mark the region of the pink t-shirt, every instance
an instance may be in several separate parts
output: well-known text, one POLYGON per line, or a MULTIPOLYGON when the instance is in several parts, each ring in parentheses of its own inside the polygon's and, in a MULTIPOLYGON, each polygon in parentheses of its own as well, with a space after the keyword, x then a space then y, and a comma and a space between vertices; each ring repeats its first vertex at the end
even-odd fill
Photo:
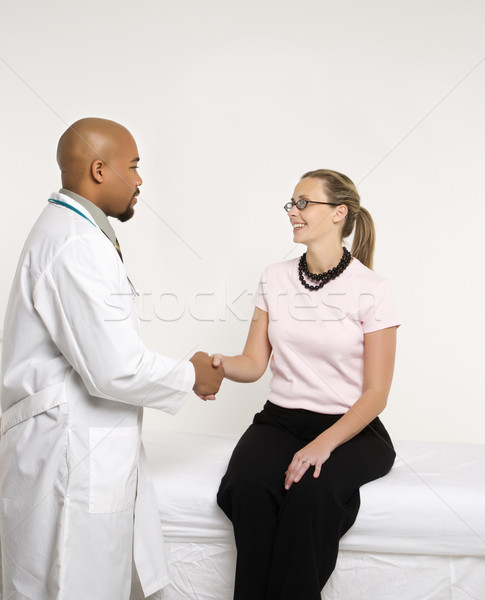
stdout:
POLYGON ((326 414, 343 414, 361 397, 363 382, 363 368, 364 334, 400 324, 387 280, 366 267, 354 257, 352 262, 340 276, 326 284, 319 291, 310 291, 303 287, 298 278, 298 258, 272 265, 262 273, 254 304, 269 314, 269 337, 273 350, 270 366, 272 374, 268 399, 274 404, 288 408, 300 408, 326 414))

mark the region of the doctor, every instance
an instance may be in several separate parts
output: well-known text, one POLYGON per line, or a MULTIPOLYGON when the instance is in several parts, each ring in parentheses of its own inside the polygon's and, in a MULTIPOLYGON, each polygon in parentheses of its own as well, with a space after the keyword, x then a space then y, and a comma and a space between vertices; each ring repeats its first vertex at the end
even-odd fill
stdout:
POLYGON ((210 357, 198 351, 189 361, 164 357, 146 348, 139 337, 133 302, 133 289, 127 277, 116 237, 106 216, 125 221, 132 217, 142 181, 138 171, 139 155, 135 141, 127 129, 113 121, 91 118, 77 121, 62 136, 57 150, 63 188, 53 195, 31 231, 21 255, 6 314, 2 362, 0 465, 0 550, 4 600, 125 600, 152 595, 169 582, 153 485, 147 479, 141 435, 143 405, 176 414, 190 389, 201 395, 217 393, 224 371, 212 367, 210 357))

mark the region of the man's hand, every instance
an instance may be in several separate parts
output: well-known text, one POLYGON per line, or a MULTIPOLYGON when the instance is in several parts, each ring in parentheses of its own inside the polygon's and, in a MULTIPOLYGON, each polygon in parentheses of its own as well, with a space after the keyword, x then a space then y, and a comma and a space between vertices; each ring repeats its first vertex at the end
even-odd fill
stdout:
POLYGON ((207 353, 201 352, 196 352, 190 360, 194 366, 196 379, 193 389, 194 392, 201 397, 212 396, 218 392, 224 375, 224 370, 222 366, 214 367, 213 364, 213 359, 207 353))

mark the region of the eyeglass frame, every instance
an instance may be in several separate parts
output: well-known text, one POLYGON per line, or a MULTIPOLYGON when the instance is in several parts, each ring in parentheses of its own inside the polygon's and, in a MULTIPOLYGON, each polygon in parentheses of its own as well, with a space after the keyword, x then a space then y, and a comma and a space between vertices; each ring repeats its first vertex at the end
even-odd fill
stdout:
POLYGON ((304 210, 310 203, 315 204, 319 204, 335 206, 339 206, 341 204, 335 203, 321 202, 313 201, 301 198, 295 202, 292 200, 283 206, 284 210, 288 213, 295 205, 299 211, 304 210), (304 206, 300 207, 297 205, 304 202, 304 206))

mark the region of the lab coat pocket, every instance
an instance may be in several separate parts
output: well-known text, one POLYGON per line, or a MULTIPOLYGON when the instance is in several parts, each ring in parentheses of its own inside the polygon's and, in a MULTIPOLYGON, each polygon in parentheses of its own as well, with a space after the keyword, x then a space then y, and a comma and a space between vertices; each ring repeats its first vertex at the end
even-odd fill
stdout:
POLYGON ((90 448, 90 484, 89 513, 113 513, 128 510, 133 510, 135 501, 137 482, 137 470, 140 448, 140 436, 138 427, 119 427, 115 429, 109 428, 90 428, 89 440, 90 448))

